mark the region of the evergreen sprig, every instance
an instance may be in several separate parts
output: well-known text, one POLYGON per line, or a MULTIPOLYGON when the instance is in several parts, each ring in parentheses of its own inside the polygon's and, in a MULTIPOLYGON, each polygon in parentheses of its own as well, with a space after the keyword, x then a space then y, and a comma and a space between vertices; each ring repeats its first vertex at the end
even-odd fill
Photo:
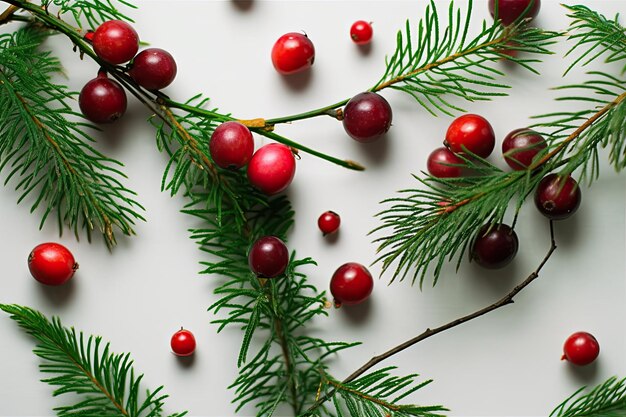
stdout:
POLYGON ((47 10, 53 5, 58 9, 58 15, 70 14, 78 26, 82 28, 85 22, 88 28, 96 28, 105 21, 110 20, 122 20, 132 22, 134 21, 122 11, 119 7, 137 8, 130 1, 122 0, 41 0, 42 7, 47 10))
POLYGON ((626 379, 620 379, 612 377, 587 392, 586 387, 581 388, 551 412, 550 417, 622 417, 626 416, 626 379))

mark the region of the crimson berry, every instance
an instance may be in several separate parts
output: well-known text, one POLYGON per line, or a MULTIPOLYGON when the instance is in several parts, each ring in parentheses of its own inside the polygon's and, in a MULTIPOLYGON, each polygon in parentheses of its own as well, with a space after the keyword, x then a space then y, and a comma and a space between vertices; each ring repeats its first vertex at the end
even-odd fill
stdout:
MULTIPOLYGON (((504 25, 510 25, 524 15, 525 18, 535 18, 539 12, 541 5, 541 0, 498 0, 498 17, 504 25)), ((489 12, 493 17, 495 14, 495 0, 489 0, 488 3, 489 12)))
POLYGON ((106 74, 100 73, 97 78, 93 79, 86 84, 81 91, 79 97, 79 106, 84 116, 89 120, 95 123, 110 123, 120 118, 126 112, 127 102, 126 94, 123 88, 117 81, 107 78, 106 74))
POLYGON ((44 243, 36 246, 29 255, 28 260, 28 265, 31 275, 39 282, 46 285, 56 286, 61 285, 68 281, 79 267, 70 251, 64 246, 57 243, 44 243))
POLYGON ((434 150, 429 156, 427 162, 427 168, 429 173, 433 176, 439 178, 456 178, 462 176, 462 168, 459 166, 451 166, 454 165, 462 165, 464 161, 447 148, 445 147, 441 147, 434 150))
POLYGON ((351 98, 344 108, 343 115, 343 126, 348 135, 357 141, 363 143, 372 142, 378 139, 388 131, 392 122, 392 110, 386 99, 376 93, 370 92, 363 92, 351 98))
POLYGON ((534 158, 547 147, 546 141, 541 135, 534 131, 526 128, 513 130, 506 136, 502 143, 502 152, 506 162, 513 170, 524 170, 531 166, 534 158))
POLYGON ((552 220, 560 220, 565 219, 574 214, 580 205, 581 199, 581 191, 577 182, 570 176, 562 177, 557 174, 549 174, 540 181, 535 192, 535 203, 537 208, 543 215, 552 220))
POLYGON ((252 157, 254 150, 254 142, 252 134, 248 128, 239 122, 231 121, 220 124, 214 131, 209 142, 209 149, 212 158, 217 165, 223 168, 238 169, 246 165, 252 157))
POLYGON ((324 235, 330 234, 335 232, 339 229, 340 223, 340 216, 336 213, 332 211, 327 211, 321 214, 318 220, 318 226, 324 235))
POLYGON ((344 304, 347 305, 353 305, 358 304, 366 300, 372 292, 374 283, 372 276, 368 270, 362 265, 358 263, 350 262, 339 267, 334 273, 331 279, 330 286, 330 290, 337 306, 344 304))
POLYGON ((561 359, 566 360, 576 365, 582 366, 590 364, 598 357, 600 349, 597 339, 592 335, 586 332, 576 332, 567 338, 564 344, 563 349, 564 353, 561 359))
POLYGON ((371 23, 362 20, 358 20, 351 26, 350 33, 351 38, 356 44, 361 45, 367 44, 371 41, 373 34, 373 29, 371 23))
POLYGON ((134 57, 128 72, 135 82, 141 86, 149 90, 159 90, 164 88, 171 84, 175 78, 177 73, 177 65, 172 55, 168 52, 162 49, 156 48, 150 48, 141 52, 134 57))
POLYGON ((273 278, 283 274, 288 266, 289 260, 289 252, 284 242, 276 236, 266 236, 260 238, 254 242, 249 251, 248 259, 249 267, 258 277, 265 278, 273 278))
POLYGON ((498 269, 504 267, 513 260, 518 250, 518 238, 514 230, 509 226, 505 224, 485 224, 479 231, 472 243, 471 250, 471 259, 475 261, 480 265, 489 269, 498 269))
POLYGON ((264 193, 268 195, 276 194, 286 189, 294 178, 296 166, 295 162, 295 158, 291 150, 288 146, 277 143, 272 143, 259 148, 252 157, 248 165, 247 175, 250 183, 264 193))
POLYGON ((447 131, 444 145, 450 149, 454 153, 470 152, 483 158, 489 157, 495 146, 495 135, 492 127, 486 119, 478 115, 472 114, 466 114, 455 119, 450 125, 447 131))
POLYGON ((180 330, 173 334, 170 344, 173 352, 175 355, 184 357, 192 355, 194 353, 196 346, 196 341, 193 333, 188 330, 181 328, 180 330))
POLYGON ((291 32, 281 36, 275 43, 272 49, 271 57, 274 68, 281 74, 288 75, 304 71, 313 65, 315 56, 315 49, 313 44, 306 34, 291 32))
POLYGON ((93 36, 93 47, 96 54, 103 60, 111 64, 121 64, 127 62, 133 58, 137 52, 139 47, 139 38, 137 32, 128 23, 118 20, 111 20, 103 23, 97 28, 93 36))

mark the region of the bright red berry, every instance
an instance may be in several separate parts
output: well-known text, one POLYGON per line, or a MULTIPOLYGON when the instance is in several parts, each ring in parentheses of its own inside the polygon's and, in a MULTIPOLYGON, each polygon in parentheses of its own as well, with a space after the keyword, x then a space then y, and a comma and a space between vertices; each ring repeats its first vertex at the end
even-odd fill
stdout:
POLYGON ((271 57, 274 68, 281 74, 288 75, 300 72, 309 68, 313 65, 315 57, 315 49, 313 44, 306 34, 292 32, 281 36, 275 43, 272 49, 271 57))
POLYGON ((362 20, 358 20, 351 26, 350 33, 351 38, 356 44, 361 45, 367 44, 371 41, 373 34, 373 29, 371 23, 362 20))
POLYGON ((318 220, 318 228, 322 231, 323 235, 327 235, 335 232, 339 229, 340 223, 340 216, 336 213, 332 211, 327 211, 321 214, 318 220))
POLYGON ((246 165, 252 157, 254 150, 254 142, 252 134, 248 128, 239 122, 229 121, 221 124, 214 130, 209 143, 209 149, 212 158, 217 165, 223 168, 238 169, 246 165))
POLYGON ((427 162, 427 168, 429 173, 433 176, 439 178, 456 178, 462 175, 462 166, 451 166, 454 165, 461 165, 465 162, 446 147, 441 147, 434 150, 429 156, 427 162))
POLYGON ((268 195, 274 195, 286 189, 292 181, 294 177, 296 167, 295 158, 291 150, 288 146, 277 143, 272 143, 259 148, 252 157, 248 165, 247 175, 250 183, 264 193, 268 195))
POLYGON ((581 191, 577 182, 570 176, 562 177, 557 174, 549 174, 542 179, 538 185, 535 194, 535 203, 537 208, 543 215, 552 220, 560 220, 565 219, 574 214, 580 205, 581 201, 581 191))
POLYGON ((472 114, 466 114, 455 119, 450 125, 447 131, 444 145, 449 148, 452 152, 457 153, 470 152, 483 158, 488 157, 494 149, 495 143, 495 135, 492 127, 486 119, 478 115, 472 114))
POLYGON ((62 285, 70 279, 78 268, 78 264, 76 263, 73 255, 66 247, 57 243, 43 243, 35 247, 28 256, 28 265, 31 275, 42 284, 54 286, 62 285))
POLYGON ((582 366, 590 364, 598 357, 600 349, 597 339, 592 335, 586 332, 577 332, 568 337, 568 338, 565 342, 563 348, 564 353, 561 359, 566 360, 576 365, 582 366))
POLYGON ((249 251, 248 258, 249 267, 258 277, 265 278, 273 278, 283 274, 288 266, 289 260, 289 252, 284 242, 276 236, 266 236, 260 238, 254 242, 249 251))
POLYGON ((182 328, 175 333, 172 337, 170 342, 173 353, 179 356, 183 357, 192 355, 194 353, 196 346, 196 341, 193 333, 188 330, 182 328))
POLYGON ((506 136, 502 143, 502 152, 506 162, 513 170, 524 170, 531 166, 534 158, 547 147, 546 141, 541 135, 534 131, 526 128, 513 130, 506 136))
POLYGON ((126 110, 127 104, 126 94, 123 88, 117 81, 107 78, 106 74, 100 73, 97 78, 93 79, 86 84, 81 91, 79 97, 79 106, 84 116, 89 120, 95 123, 111 123, 123 116, 126 110))
POLYGON ((372 142, 382 137, 390 128, 392 121, 392 110, 387 100, 378 94, 371 92, 363 92, 351 98, 344 108, 343 115, 343 126, 348 135, 357 141, 363 143, 372 142))
POLYGON ((330 286, 330 290, 337 306, 342 305, 353 305, 358 304, 366 300, 372 292, 374 283, 372 276, 366 267, 358 263, 351 262, 342 265, 335 271, 331 279, 330 286))
POLYGON ((115 65, 124 63, 129 61, 134 57, 138 50, 139 46, 139 38, 137 32, 128 23, 118 20, 111 20, 103 23, 97 28, 93 36, 93 47, 95 52, 102 60, 115 65))
MULTIPOLYGON (((523 16, 531 19, 536 17, 539 12, 541 5, 541 0, 498 0, 498 17, 504 25, 509 25, 515 22, 519 18, 523 16)), ((495 12, 496 4, 495 0, 489 0, 488 5, 491 15, 495 17, 495 12)))
POLYGON ((471 259, 475 261, 480 265, 489 269, 498 269, 504 267, 512 261, 518 250, 518 238, 514 230, 509 226, 505 224, 493 224, 495 225, 486 224, 481 228, 472 242, 471 251, 471 259))
POLYGON ((128 72, 135 82, 141 86, 149 90, 160 90, 171 84, 175 78, 177 73, 177 65, 172 55, 168 52, 162 49, 156 48, 150 48, 141 52, 133 58, 130 68, 128 72))

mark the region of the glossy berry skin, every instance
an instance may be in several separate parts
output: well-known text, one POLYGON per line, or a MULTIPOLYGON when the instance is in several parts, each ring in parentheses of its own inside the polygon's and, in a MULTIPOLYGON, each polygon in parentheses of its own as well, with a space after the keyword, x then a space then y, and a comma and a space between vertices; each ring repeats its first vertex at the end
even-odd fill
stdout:
POLYGON ((581 200, 581 191, 579 186, 575 180, 570 176, 563 178, 556 174, 549 174, 540 181, 535 192, 535 204, 538 209, 543 215, 552 220, 562 220, 567 218, 574 214, 580 206, 581 200))
POLYGON ((89 120, 95 123, 111 123, 123 116, 127 107, 127 100, 125 91, 117 81, 108 78, 103 73, 87 83, 80 92, 79 99, 79 106, 84 116, 89 120))
POLYGON ((345 130, 351 138, 359 142, 364 143, 372 142, 382 137, 388 131, 391 126, 392 120, 392 109, 386 99, 376 93, 370 92, 363 92, 351 98, 344 108, 343 115, 343 125, 345 130))
POLYGON ((350 32, 350 36, 354 43, 358 45, 362 45, 370 43, 372 39, 373 35, 373 29, 371 23, 361 20, 354 22, 351 27, 350 32))
POLYGON ((452 152, 447 147, 441 147, 434 150, 429 156, 427 162, 427 168, 429 173, 433 176, 439 178, 456 178, 462 176, 462 168, 459 166, 451 166, 446 164, 462 165, 464 161, 452 152))
POLYGON ((74 274, 78 267, 73 255, 66 247, 57 243, 43 243, 35 247, 28 256, 28 265, 31 275, 38 281, 43 284, 53 286, 61 285, 68 281, 74 274))
POLYGON ((547 147, 546 141, 541 135, 536 132, 526 128, 513 130, 506 136, 502 143, 502 152, 505 160, 510 167, 515 170, 524 170, 531 166, 534 158, 547 147))
POLYGON ((367 299, 372 293, 374 282, 371 274, 366 267, 358 263, 351 262, 342 265, 335 271, 331 279, 330 286, 330 290, 337 306, 342 305, 353 305, 361 303, 367 299))
POLYGON ((189 356, 193 354, 196 348, 196 341, 193 333, 188 330, 181 328, 182 329, 173 334, 170 342, 171 348, 174 354, 178 356, 184 357, 189 356))
POLYGON ((318 227, 322 232, 324 236, 335 232, 339 229, 341 220, 339 215, 332 211, 327 211, 321 214, 318 220, 318 227))
POLYGON ((466 114, 455 119, 450 125, 447 131, 444 145, 450 149, 453 153, 462 153, 468 151, 483 158, 487 158, 491 153, 495 146, 495 135, 492 127, 488 121, 481 116, 473 114, 466 114))
POLYGON ((144 50, 134 57, 128 72, 135 82, 141 86, 149 90, 160 90, 171 84, 175 78, 177 73, 177 65, 172 55, 168 52, 162 49, 156 48, 150 48, 144 50))
POLYGON ((138 50, 139 46, 139 38, 137 32, 128 23, 118 20, 111 20, 103 23, 97 28, 93 36, 93 47, 96 54, 103 60, 111 64, 118 65, 129 61, 134 57, 138 50))
POLYGON ((471 259, 483 267, 490 269, 498 269, 503 267, 510 263, 514 258, 518 250, 518 238, 514 230, 506 224, 495 224, 490 228, 491 225, 485 224, 479 231, 473 241, 471 248, 471 259))
POLYGON ((289 262, 289 252, 284 242, 276 236, 266 236, 260 238, 254 242, 249 251, 248 258, 249 267, 255 275, 261 278, 273 278, 282 275, 285 271, 289 262))
POLYGON ((252 157, 248 165, 247 175, 250 183, 265 194, 269 195, 273 195, 285 190, 290 184, 294 178, 296 166, 295 158, 291 150, 288 146, 277 143, 272 143, 259 148, 252 157))
POLYGON ((598 357, 600 349, 598 342, 594 336, 586 332, 577 332, 568 337, 568 338, 565 342, 563 348, 564 353, 561 359, 566 360, 575 365, 582 366, 590 364, 598 357))
POLYGON ((234 121, 229 121, 221 124, 214 130, 209 143, 209 150, 212 158, 216 164, 222 168, 234 169, 238 169, 248 164, 253 155, 254 149, 254 142, 252 134, 248 128, 242 124, 234 121))
MULTIPOLYGON (((502 23, 507 26, 511 24, 524 14, 527 9, 532 4, 530 8, 526 13, 524 17, 529 18, 535 18, 539 12, 541 5, 541 0, 498 0, 498 16, 502 23)), ((496 0, 489 0, 488 3, 489 12, 493 17, 495 14, 495 10, 496 0)))
POLYGON ((274 68, 282 75, 289 75, 304 71, 313 65, 315 57, 315 49, 313 43, 305 34, 295 32, 291 32, 281 36, 275 43, 271 52, 271 57, 274 68))

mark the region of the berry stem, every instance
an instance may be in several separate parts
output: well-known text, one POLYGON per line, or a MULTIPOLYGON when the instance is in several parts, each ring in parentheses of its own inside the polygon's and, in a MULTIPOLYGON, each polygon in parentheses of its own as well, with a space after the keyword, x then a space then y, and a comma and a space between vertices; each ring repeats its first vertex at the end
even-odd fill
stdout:
POLYGON ((11 20, 14 13, 20 9, 18 7, 14 5, 10 5, 1 15, 0 13, 0 25, 7 23, 11 20))

